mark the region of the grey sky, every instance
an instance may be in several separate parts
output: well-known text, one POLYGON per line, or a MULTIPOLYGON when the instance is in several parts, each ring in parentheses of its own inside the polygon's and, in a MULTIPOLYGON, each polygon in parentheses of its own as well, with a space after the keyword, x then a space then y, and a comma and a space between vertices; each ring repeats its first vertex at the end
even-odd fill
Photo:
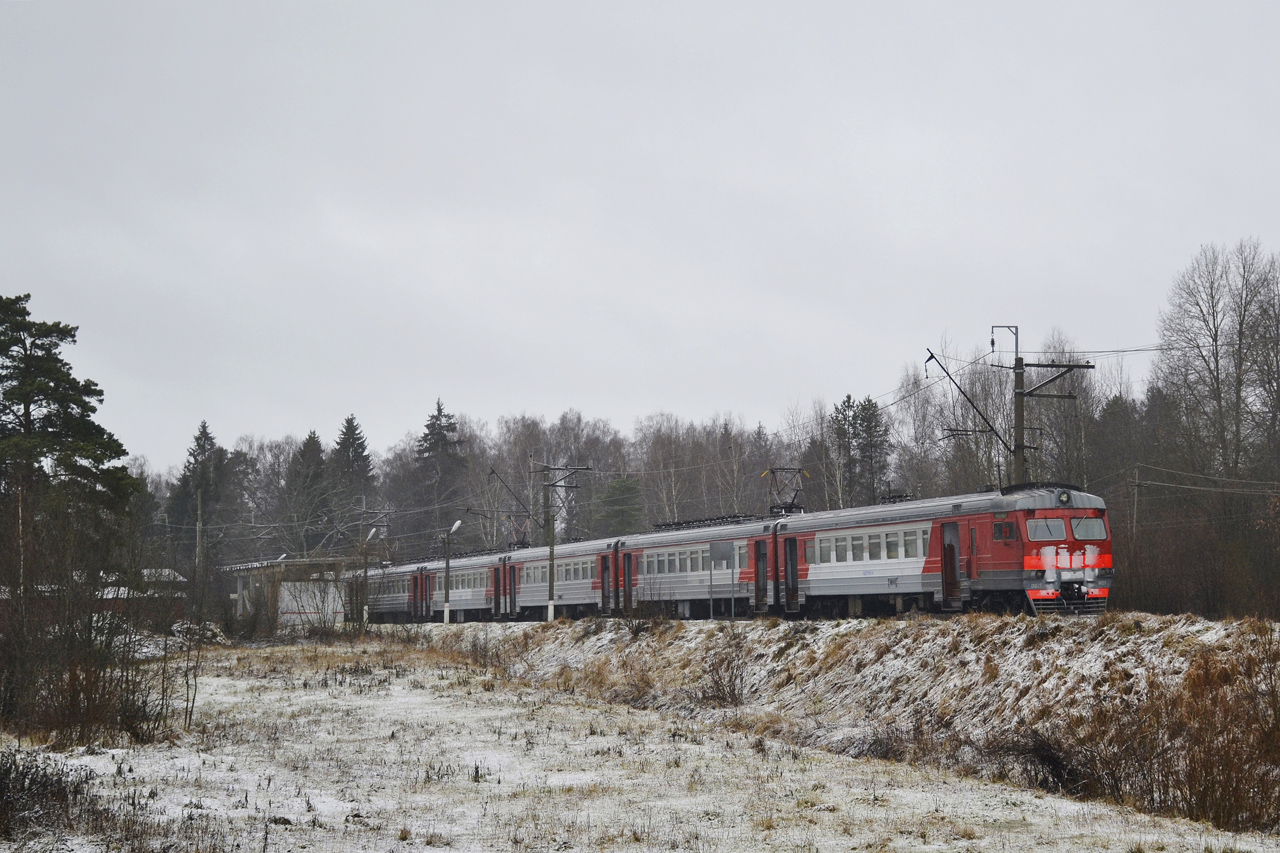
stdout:
POLYGON ((729 411, 776 428, 792 403, 890 392, 904 368, 945 337, 963 351, 986 342, 991 324, 1020 324, 1032 349, 1056 326, 1085 350, 1150 344, 1170 280, 1202 244, 1255 236, 1280 249, 1279 5, 1140 4, 762 4, 5 3, 0 11, 0 291, 31 292, 34 315, 81 325, 72 363, 108 393, 101 419, 130 449, 162 467, 179 463, 201 418, 224 443, 247 431, 272 437, 315 429, 332 442, 342 416, 354 411, 378 450, 421 426, 438 395, 449 409, 487 420, 522 412, 553 417, 570 406, 629 430, 635 418, 661 409, 698 419, 729 411))

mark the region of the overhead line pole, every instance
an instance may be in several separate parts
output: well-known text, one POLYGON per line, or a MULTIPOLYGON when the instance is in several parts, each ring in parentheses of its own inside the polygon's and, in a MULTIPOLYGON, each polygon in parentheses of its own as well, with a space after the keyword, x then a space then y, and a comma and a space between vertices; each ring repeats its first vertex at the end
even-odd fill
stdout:
POLYGON ((591 470, 590 466, 553 466, 547 463, 533 463, 542 467, 543 481, 543 504, 544 530, 548 551, 548 590, 547 621, 554 621, 556 568, 555 561, 555 526, 552 514, 551 489, 556 487, 577 488, 576 485, 566 485, 565 481, 578 472, 591 470), (560 476, 553 478, 552 472, 563 472, 560 476))
POLYGON ((1012 484, 1027 483, 1025 430, 1025 402, 1027 398, 1058 399, 1076 399, 1076 394, 1062 394, 1040 393, 1041 389, 1063 378, 1078 369, 1095 369, 1093 364, 1025 363, 1019 352, 1019 327, 1010 325, 993 325, 991 344, 993 353, 995 348, 994 331, 998 329, 1009 330, 1015 338, 1014 379, 1014 431, 1012 484), (1057 374, 1039 383, 1029 390, 1025 389, 1025 368, 1054 368, 1060 370, 1057 374))

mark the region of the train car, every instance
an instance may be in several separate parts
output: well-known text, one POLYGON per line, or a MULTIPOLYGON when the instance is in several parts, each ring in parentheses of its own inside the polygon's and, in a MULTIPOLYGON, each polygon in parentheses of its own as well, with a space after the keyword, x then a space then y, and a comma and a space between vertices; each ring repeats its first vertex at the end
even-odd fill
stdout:
POLYGON ((1097 615, 1105 611, 1113 574, 1110 533, 1103 499, 1069 486, 1038 485, 950 497, 646 532, 610 540, 568 543, 555 548, 555 585, 548 583, 552 565, 546 547, 460 557, 450 561, 447 603, 443 560, 380 568, 370 576, 368 601, 372 621, 440 621, 448 607, 451 620, 520 619, 663 611, 685 618, 757 614, 836 617, 920 611, 951 612, 975 609, 1097 615))

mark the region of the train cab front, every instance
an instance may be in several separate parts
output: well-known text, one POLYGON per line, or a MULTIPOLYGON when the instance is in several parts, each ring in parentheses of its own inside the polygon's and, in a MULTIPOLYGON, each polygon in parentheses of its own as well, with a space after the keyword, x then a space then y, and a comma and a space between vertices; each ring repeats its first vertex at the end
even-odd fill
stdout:
POLYGON ((1105 611, 1114 574, 1111 541, 1104 502, 1100 498, 1074 489, 1056 488, 1020 498, 1018 511, 1025 545, 1023 560, 1023 584, 1032 612, 1080 615, 1099 615, 1105 611))

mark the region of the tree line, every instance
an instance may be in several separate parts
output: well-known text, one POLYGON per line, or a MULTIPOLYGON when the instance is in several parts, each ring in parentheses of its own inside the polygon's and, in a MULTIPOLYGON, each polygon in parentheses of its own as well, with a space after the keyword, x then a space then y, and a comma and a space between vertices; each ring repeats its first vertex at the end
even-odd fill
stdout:
MULTIPOLYGON (((243 437, 223 445, 209 424, 199 423, 183 466, 171 472, 154 472, 93 419, 103 391, 75 376, 62 351, 75 343, 75 328, 30 317, 28 296, 0 297, 0 653, 0 716, 7 720, 76 715, 54 698, 110 693, 101 680, 80 679, 88 656, 103 653, 91 602, 107 594, 143 597, 159 578, 194 578, 199 568, 286 557, 336 556, 370 561, 419 559, 439 553, 442 532, 461 519, 454 546, 461 553, 544 541, 543 466, 586 467, 549 494, 557 540, 625 535, 659 523, 740 515, 763 515, 780 503, 818 510, 1008 486, 1013 393, 1009 348, 938 349, 954 383, 930 364, 908 365, 897 388, 877 398, 861 393, 792 409, 770 427, 724 413, 699 421, 659 412, 638 419, 629 432, 571 409, 554 419, 519 414, 488 424, 434 401, 420 427, 381 453, 371 449, 354 414, 329 436, 243 437), (52 613, 64 614, 67 625, 51 630, 52 613)), ((1205 245, 1175 277, 1159 318, 1151 371, 1136 381, 1124 374, 1124 352, 1083 352, 1057 330, 1031 354, 1038 363, 1093 361, 1097 370, 1074 372, 1059 385, 1074 398, 1027 401, 1029 479, 1076 484, 1107 499, 1116 552, 1115 606, 1216 617, 1237 614, 1280 615, 1280 587, 1275 570, 1280 522, 1280 262, 1254 239, 1227 246, 1205 245)), ((1029 370, 1029 387, 1053 372, 1029 370)))
MULTIPOLYGON (((738 515, 765 515, 774 504, 793 500, 810 511, 1010 486, 1013 396, 1012 354, 992 348, 962 352, 945 344, 937 354, 955 382, 932 366, 910 365, 894 391, 878 398, 850 394, 832 405, 819 400, 784 413, 778 426, 749 425, 730 413, 695 422, 666 412, 639 418, 630 433, 571 409, 553 420, 519 414, 491 425, 448 410, 438 399, 421 428, 381 454, 370 452, 356 417, 348 417, 328 445, 314 431, 301 440, 243 438, 224 450, 201 423, 183 470, 174 478, 149 476, 154 503, 167 509, 165 533, 187 555, 194 546, 195 494, 203 492, 210 559, 223 563, 288 554, 367 552, 377 559, 408 560, 438 554, 441 531, 462 519, 455 546, 466 551, 543 542, 542 465, 589 467, 551 494, 558 539, 620 536, 659 523, 738 515), (795 476, 774 479, 767 472, 790 469, 795 476)), ((1272 572, 1280 531, 1280 262, 1254 239, 1228 246, 1206 245, 1175 278, 1159 321, 1150 374, 1135 382, 1122 369, 1126 351, 1082 352, 1057 329, 1030 354, 1037 363, 1093 363, 1097 370, 1073 372, 1054 388, 1074 399, 1030 399, 1026 406, 1028 480, 1076 484, 1108 500, 1118 563, 1116 605, 1161 611, 1192 611, 1211 616, 1280 613, 1280 587, 1272 572)), ((1028 388, 1056 371, 1028 369, 1028 388)))

